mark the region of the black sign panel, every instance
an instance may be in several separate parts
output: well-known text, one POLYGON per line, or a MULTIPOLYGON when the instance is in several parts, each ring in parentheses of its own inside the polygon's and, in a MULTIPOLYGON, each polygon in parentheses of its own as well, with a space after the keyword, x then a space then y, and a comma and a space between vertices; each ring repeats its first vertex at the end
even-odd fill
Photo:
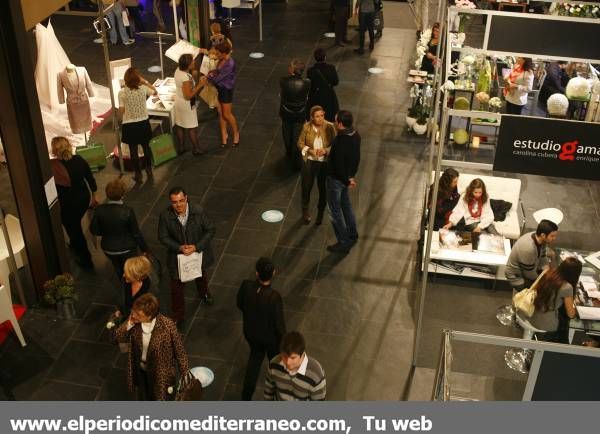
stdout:
POLYGON ((547 176, 593 180, 600 180, 600 124, 561 120, 555 119, 535 118, 507 115, 503 115, 500 128, 493 169, 499 171, 547 176))
POLYGON ((511 52, 535 55, 544 55, 560 57, 599 60, 600 54, 600 23, 575 22, 552 19, 538 19, 522 17, 492 15, 491 24, 487 49, 493 51, 511 52))

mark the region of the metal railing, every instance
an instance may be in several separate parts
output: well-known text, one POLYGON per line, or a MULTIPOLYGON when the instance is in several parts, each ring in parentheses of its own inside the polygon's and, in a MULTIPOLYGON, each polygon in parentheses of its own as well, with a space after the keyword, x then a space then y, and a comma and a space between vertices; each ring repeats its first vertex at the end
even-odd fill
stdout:
POLYGON ((541 355, 545 351, 563 354, 600 358, 600 350, 593 348, 575 345, 569 345, 517 338, 497 336, 477 333, 457 331, 445 329, 442 338, 440 359, 437 367, 432 395, 432 401, 447 401, 454 400, 452 393, 451 383, 453 352, 453 342, 462 342, 507 347, 527 348, 536 352, 530 371, 524 394, 522 400, 530 400, 540 367, 541 355))

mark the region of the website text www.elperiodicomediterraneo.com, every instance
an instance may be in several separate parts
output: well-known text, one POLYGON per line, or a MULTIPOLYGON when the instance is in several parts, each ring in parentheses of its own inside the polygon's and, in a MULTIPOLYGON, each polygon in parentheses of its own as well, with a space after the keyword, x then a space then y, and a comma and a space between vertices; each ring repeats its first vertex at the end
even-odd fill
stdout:
MULTIPOLYGON (((246 433, 263 432, 332 432, 349 434, 354 429, 345 419, 310 419, 304 420, 283 418, 279 419, 257 418, 229 418, 222 416, 213 415, 200 419, 179 419, 153 418, 149 416, 140 416, 136 418, 123 418, 119 416, 112 418, 90 418, 82 416, 69 420, 36 418, 18 419, 10 419, 10 425, 13 432, 78 432, 89 434, 96 432, 120 433, 127 432, 242 432, 246 433)), ((408 419, 381 418, 367 415, 362 417, 362 426, 354 427, 355 432, 369 432, 373 431, 386 432, 410 432, 431 431, 434 423, 423 415, 418 418, 408 419)))

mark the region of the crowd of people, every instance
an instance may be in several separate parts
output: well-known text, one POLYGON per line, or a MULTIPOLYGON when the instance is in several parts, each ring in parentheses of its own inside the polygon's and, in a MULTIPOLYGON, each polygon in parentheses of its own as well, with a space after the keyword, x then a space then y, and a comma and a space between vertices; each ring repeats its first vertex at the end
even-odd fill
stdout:
MULTIPOLYGON (((87 162, 74 152, 68 138, 56 137, 52 142, 52 168, 57 186, 62 218, 76 262, 83 268, 93 269, 94 265, 82 227, 82 218, 89 208, 93 209, 89 232, 101 238, 100 245, 121 284, 119 295, 114 301, 116 308, 107 325, 112 331, 114 341, 125 345, 129 360, 127 374, 128 385, 140 400, 177 399, 177 373, 183 377, 190 369, 181 335, 186 320, 184 287, 191 280, 181 276, 179 264, 182 258, 200 254, 198 274, 192 278, 202 305, 211 306, 215 301, 209 287, 209 270, 215 259, 211 245, 216 229, 204 208, 190 200, 183 185, 168 190, 169 206, 161 212, 156 230, 165 252, 167 275, 157 273, 160 262, 148 246, 134 210, 123 201, 128 188, 122 177, 109 181, 105 189, 106 201, 98 203, 96 182, 87 162), (160 306, 157 296, 162 278, 169 280, 170 309, 160 306)), ((333 254, 347 255, 358 240, 358 230, 348 191, 357 186, 356 174, 359 166, 361 137, 354 127, 354 114, 341 108, 335 90, 340 80, 334 65, 327 63, 325 50, 319 47, 314 53, 314 64, 307 69, 300 59, 291 60, 287 76, 280 79, 282 132, 288 164, 300 173, 302 189, 299 218, 306 225, 312 223, 310 196, 316 180, 319 193, 314 224, 321 225, 328 207, 337 242, 326 247, 333 254)), ((263 359, 268 358, 264 398, 268 400, 321 400, 326 398, 325 372, 317 360, 307 355, 304 337, 298 331, 287 331, 281 295, 271 286, 276 266, 267 258, 259 258, 256 264, 256 279, 242 281, 237 298, 237 306, 243 314, 243 329, 250 351, 241 399, 252 400, 263 359)), ((193 156, 207 152, 198 144, 198 99, 218 110, 221 146, 240 146, 240 131, 232 109, 236 70, 230 34, 224 34, 219 23, 212 23, 209 47, 201 49, 201 56, 209 56, 213 68, 204 75, 199 72, 200 60, 188 54, 181 55, 174 76, 176 88, 174 128, 180 147, 188 140, 193 156)), ((124 86, 119 93, 119 117, 122 124, 122 140, 129 148, 134 182, 143 182, 142 170, 152 179, 153 155, 149 143, 152 136, 145 100, 157 90, 133 66, 125 72, 124 86), (144 158, 137 156, 141 145, 144 158)), ((371 13, 365 2, 358 2, 357 11, 362 15, 371 13)), ((116 0, 112 10, 117 10, 122 1, 116 0)), ((113 36, 121 26, 116 22, 113 36)))

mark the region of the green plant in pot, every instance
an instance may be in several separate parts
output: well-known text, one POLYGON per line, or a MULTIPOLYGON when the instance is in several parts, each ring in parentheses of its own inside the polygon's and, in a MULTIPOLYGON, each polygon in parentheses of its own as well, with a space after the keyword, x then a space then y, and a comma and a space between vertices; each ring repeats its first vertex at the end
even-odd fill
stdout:
POLYGON ((421 104, 416 104, 409 108, 406 118, 406 124, 409 129, 413 127, 421 113, 423 108, 421 104))
POLYGON ((413 125, 413 129, 416 134, 421 135, 425 134, 427 130, 427 125, 429 117, 429 112, 425 109, 420 112, 415 124, 413 125))
POLYGON ((69 273, 65 273, 56 276, 56 277, 45 282, 43 287, 44 289, 44 299, 48 304, 57 306, 58 315, 66 319, 72 319, 76 316, 74 303, 79 298, 75 288, 73 276, 69 273))

